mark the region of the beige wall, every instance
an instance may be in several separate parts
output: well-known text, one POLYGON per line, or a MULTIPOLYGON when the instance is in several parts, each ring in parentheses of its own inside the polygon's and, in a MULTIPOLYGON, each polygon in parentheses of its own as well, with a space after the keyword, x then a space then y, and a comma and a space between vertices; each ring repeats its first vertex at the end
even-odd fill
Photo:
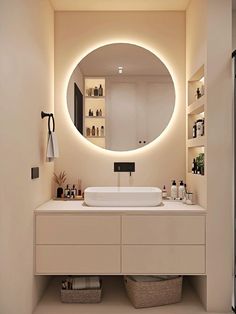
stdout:
POLYGON ((136 161, 136 173, 130 178, 128 174, 121 174, 121 185, 142 185, 161 186, 165 183, 168 187, 172 179, 185 179, 185 12, 56 12, 55 17, 55 105, 60 149, 61 155, 54 165, 57 172, 64 170, 68 173, 69 183, 76 183, 79 175, 82 179, 85 186, 117 185, 117 175, 113 173, 113 161, 136 161), (103 150, 94 146, 83 139, 75 129, 69 117, 66 101, 66 90, 69 77, 82 56, 101 45, 113 42, 129 42, 142 45, 156 52, 166 64, 174 77, 177 89, 176 108, 170 125, 159 139, 154 143, 140 150, 127 153, 116 153, 103 150))
POLYGON ((1 44, 0 57, 0 66, 1 70, 0 83, 1 110, 0 119, 0 140, 1 152, 0 159, 1 163, 0 172, 1 183, 0 196, 0 246, 1 250, 0 265, 0 314, 31 314, 34 307, 47 283, 47 278, 33 276, 33 209, 51 197, 51 177, 53 169, 53 164, 45 163, 46 134, 47 122, 40 119, 40 110, 53 111, 53 10, 47 0, 34 1, 28 0, 0 0, 0 40, 1 44), (40 166, 40 178, 33 181, 30 178, 30 171, 32 166, 40 166))

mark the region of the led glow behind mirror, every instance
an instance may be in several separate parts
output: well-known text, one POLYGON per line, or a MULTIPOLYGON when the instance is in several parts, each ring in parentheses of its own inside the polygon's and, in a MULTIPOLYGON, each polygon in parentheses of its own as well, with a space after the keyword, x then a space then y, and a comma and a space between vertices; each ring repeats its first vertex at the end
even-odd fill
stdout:
POLYGON ((93 51, 83 58, 74 70, 70 78, 67 91, 67 101, 69 114, 74 124, 78 130, 87 140, 96 145, 103 148, 114 151, 130 151, 144 146, 156 139, 164 130, 167 126, 173 114, 175 102, 175 94, 173 81, 169 72, 164 64, 151 52, 139 46, 125 43, 121 44, 116 43, 103 46, 93 51))

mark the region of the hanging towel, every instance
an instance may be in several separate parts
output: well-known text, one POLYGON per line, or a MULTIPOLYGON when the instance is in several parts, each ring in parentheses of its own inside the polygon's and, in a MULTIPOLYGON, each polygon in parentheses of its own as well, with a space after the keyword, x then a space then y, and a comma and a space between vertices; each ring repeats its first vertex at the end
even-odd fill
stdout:
POLYGON ((59 152, 57 138, 55 132, 49 132, 48 137, 47 152, 46 156, 49 161, 53 161, 54 158, 58 158, 59 156, 59 152))

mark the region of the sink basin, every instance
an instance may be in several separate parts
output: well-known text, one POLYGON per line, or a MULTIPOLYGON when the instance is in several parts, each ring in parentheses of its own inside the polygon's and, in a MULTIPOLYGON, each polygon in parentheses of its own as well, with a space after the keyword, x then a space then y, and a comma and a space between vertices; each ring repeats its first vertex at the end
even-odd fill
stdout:
POLYGON ((162 200, 162 192, 159 188, 153 187, 87 187, 84 192, 84 200, 87 206, 102 207, 114 206, 115 207, 146 207, 157 206, 161 204, 162 200))

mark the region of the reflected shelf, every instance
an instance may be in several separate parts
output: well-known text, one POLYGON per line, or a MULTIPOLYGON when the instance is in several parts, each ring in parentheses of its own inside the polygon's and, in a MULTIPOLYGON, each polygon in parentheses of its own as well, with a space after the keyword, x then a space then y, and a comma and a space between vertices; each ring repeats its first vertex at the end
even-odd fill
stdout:
POLYGON ((90 119, 90 118, 93 119, 105 119, 105 116, 85 116, 85 118, 90 119))

